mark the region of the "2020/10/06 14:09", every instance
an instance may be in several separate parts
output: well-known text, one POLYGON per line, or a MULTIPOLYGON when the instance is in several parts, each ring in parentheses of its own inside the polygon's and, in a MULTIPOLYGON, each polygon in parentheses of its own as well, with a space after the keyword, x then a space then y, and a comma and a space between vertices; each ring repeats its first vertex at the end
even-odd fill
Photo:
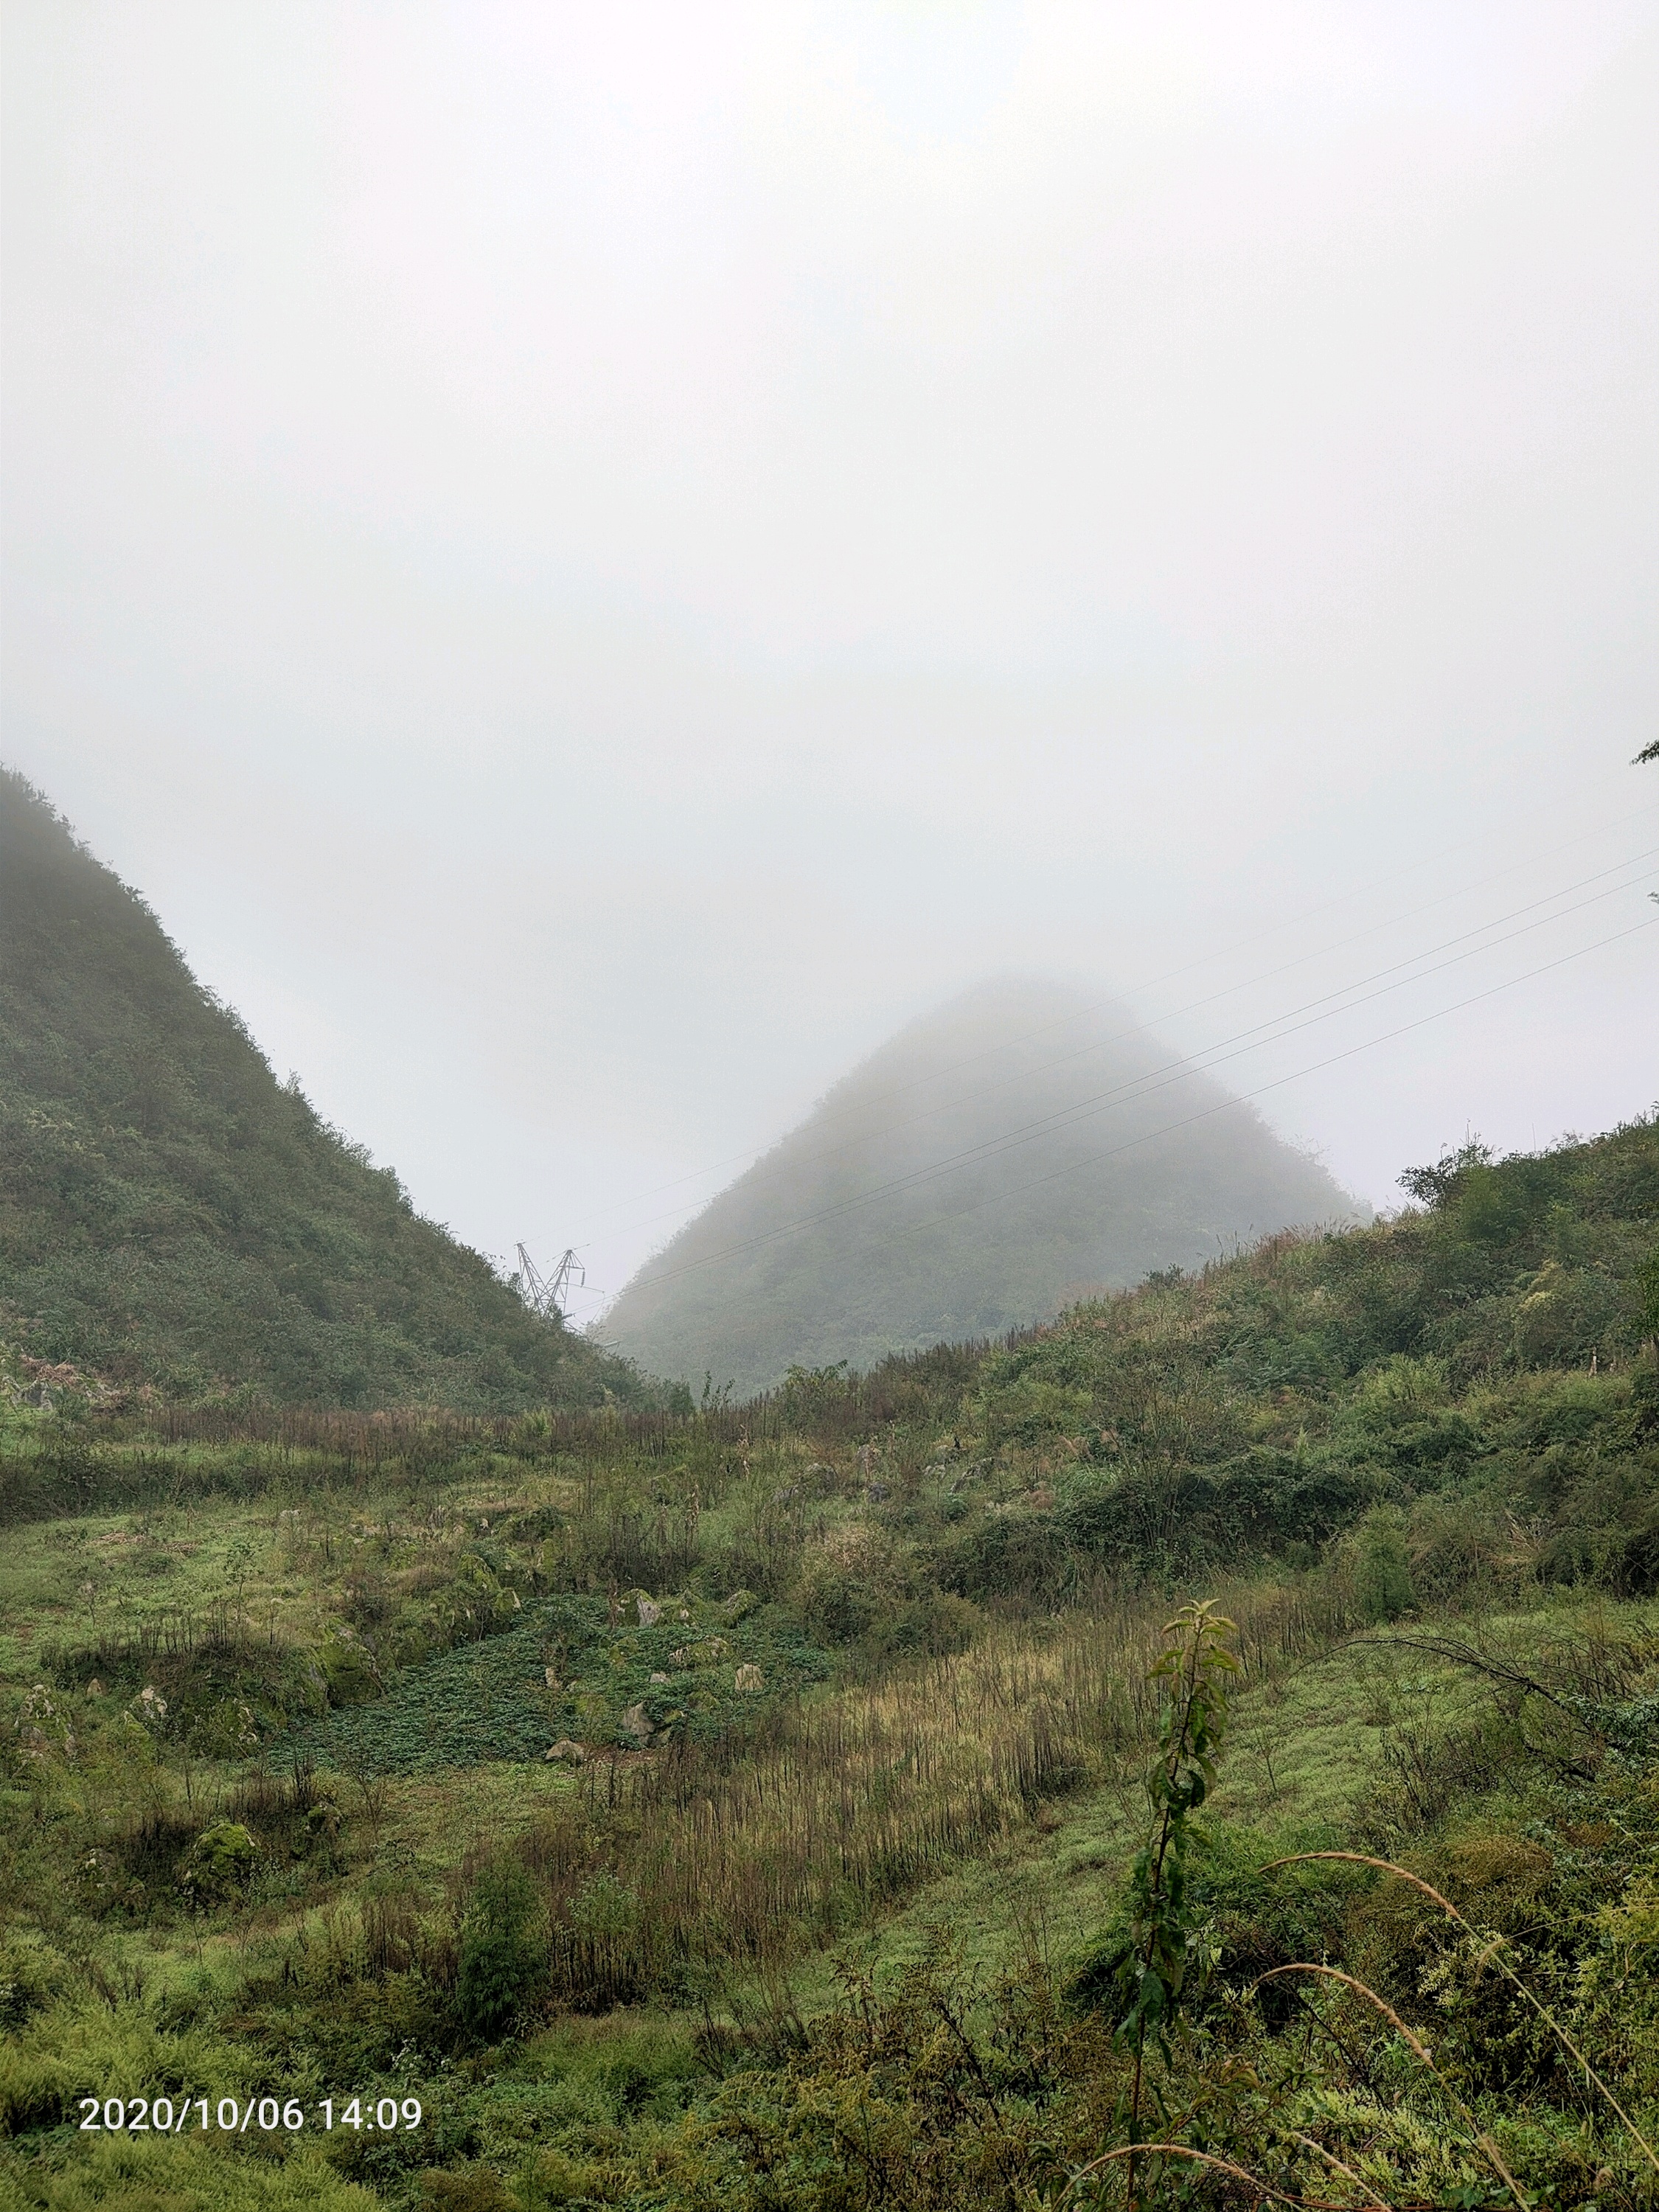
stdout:
MULTIPOLYGON (((176 2104, 169 2097, 100 2100, 90 2095, 79 2100, 81 2130, 178 2133, 190 2127, 238 2134, 249 2132, 251 2124, 261 2132, 298 2132, 306 2125, 307 2107, 298 2100, 281 2100, 270 2096, 240 2102, 234 2097, 185 2099, 176 2104)), ((418 2099, 366 2100, 360 2095, 337 2106, 336 2099, 318 2100, 310 2108, 326 2130, 347 2127, 372 2133, 417 2129, 423 2116, 418 2099)))

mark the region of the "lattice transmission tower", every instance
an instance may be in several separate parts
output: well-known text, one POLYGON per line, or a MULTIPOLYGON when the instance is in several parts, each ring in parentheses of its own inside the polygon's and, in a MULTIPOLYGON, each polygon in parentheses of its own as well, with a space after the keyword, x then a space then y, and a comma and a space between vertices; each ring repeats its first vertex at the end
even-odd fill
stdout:
POLYGON ((550 1277, 544 1277, 535 1266, 522 1241, 517 1246, 521 1293, 527 1306, 544 1319, 556 1314, 562 1319, 566 1311, 566 1298, 572 1282, 585 1284, 585 1270, 574 1249, 566 1249, 550 1277))

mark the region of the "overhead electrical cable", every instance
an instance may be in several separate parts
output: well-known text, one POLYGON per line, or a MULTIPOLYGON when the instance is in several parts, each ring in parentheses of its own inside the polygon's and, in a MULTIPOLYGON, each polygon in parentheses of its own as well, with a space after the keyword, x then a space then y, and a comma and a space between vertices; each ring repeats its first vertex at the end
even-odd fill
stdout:
MULTIPOLYGON (((1432 911, 1526 867, 1534 866, 1613 827, 1626 826, 1632 818, 1632 810, 1624 809, 1618 815, 1541 852, 1528 855, 1494 872, 1376 922, 1267 970, 1262 971, 1176 1010, 1162 1018, 1171 1019, 1248 989, 1375 934, 1432 911)), ((1121 1004, 1124 997, 1134 992, 1150 990, 1210 963, 1221 956, 1211 951, 1137 984, 1131 985, 1048 1023, 1044 1023, 917 1078, 893 1085, 878 1097, 895 1100, 924 1084, 936 1082, 954 1073, 1058 1029, 1069 1026, 1090 1014, 1121 1004)), ((634 1199, 623 1200, 577 1229, 614 1221, 616 1215, 630 1206, 740 1164, 750 1166, 760 1157, 750 1148, 638 1193, 634 1199)), ((1367 884, 1267 927, 1237 941, 1232 950, 1243 949, 1291 928, 1334 906, 1349 902, 1371 886, 1367 884)), ((910 1121, 949 1109, 950 1104, 963 1104, 1016 1080, 1023 1080, 1039 1070, 1021 1069, 977 1091, 963 1094, 944 1107, 924 1109, 923 1115, 905 1117, 889 1127, 906 1127, 910 1121)), ((835 1157, 837 1153, 888 1133, 884 1127, 810 1156, 801 1165, 817 1159, 835 1157)), ((1124 1030, 1095 1042, 1044 1066, 1058 1066, 1067 1059, 1081 1057, 1134 1031, 1124 1030)), ((640 1221, 627 1224, 619 1233, 650 1225, 683 1212, 684 1201, 640 1221)), ((1443 853, 1459 850, 1477 840, 1471 838, 1456 842, 1430 858, 1443 856, 1443 853)), ((1612 870, 1602 870, 1580 882, 1594 881, 1612 870)), ((1562 896, 1578 885, 1569 885, 1552 896, 1562 896)), ((1650 805, 1633 810, 1637 815, 1655 811, 1650 805)), ((1376 878, 1376 882, 1393 881, 1392 877, 1376 878)), ((1634 865, 1627 861, 1618 866, 1634 865)))
MULTIPOLYGON (((803 1218, 803 1224, 824 1221, 884 1196, 894 1195, 966 1164, 984 1160, 1119 1104, 1128 1104, 1254 1050, 1429 976, 1605 900, 1632 885, 1620 884, 1495 939, 1488 933, 1512 915, 1437 946, 1225 1038, 1191 1057, 1167 1061, 1097 1094, 901 1175, 803 1218), (1486 935, 1489 940, 1425 969, 1421 962, 1462 942, 1469 935, 1486 935), (1389 984, 1381 981, 1403 966, 1417 969, 1389 984), (1328 1005, 1334 998, 1346 1003, 1328 1005)), ((1627 868, 1651 856, 1645 854, 1619 865, 1627 868)), ((667 1279, 665 1274, 653 1274, 648 1282, 667 1279)))
MULTIPOLYGON (((988 1139, 945 1159, 914 1170, 888 1189, 927 1178, 958 1163, 995 1154, 1035 1139, 1054 1128, 1066 1127, 1118 1103, 1132 1103, 1153 1092, 1271 1042, 1276 1042, 1305 1028, 1442 971, 1445 969, 1601 902, 1632 885, 1621 884, 1498 938, 1491 938, 1429 968, 1421 968, 1420 962, 1464 940, 1456 937, 1401 963, 1314 1000, 1211 1046, 1189 1058, 1169 1061, 1087 1099, 1075 1102, 996 1138, 988 1139), (1417 973, 1400 976, 1391 984, 1380 981, 1402 967, 1416 968, 1417 973), (1346 1004, 1328 1006, 1323 1014, 1310 1012, 1334 999, 1346 1000, 1346 1004), (1370 983, 1379 983, 1377 990, 1364 989, 1370 983), (1362 997, 1352 997, 1352 992, 1364 992, 1362 997)), ((1466 935, 1486 935, 1495 924, 1466 935)))
POLYGON ((1421 1017, 1243 1093, 1229 1095, 1212 1106, 1158 1130, 1149 1132, 1010 1188, 995 1192, 920 1223, 908 1224, 877 1244, 878 1249, 929 1226, 937 1226, 1030 1189, 1036 1188, 1186 1127, 1260 1097, 1277 1089, 1458 1012, 1628 937, 1659 925, 1658 914, 1455 1003, 1421 1017))
MULTIPOLYGON (((1124 1145, 1091 1154, 1029 1182, 1006 1188, 957 1211, 963 1213, 1051 1181, 1062 1175, 1103 1160, 1224 1110, 1229 1107, 1247 1102, 1325 1066, 1329 1066, 1491 997, 1610 944, 1659 923, 1658 914, 1626 929, 1475 994, 1451 1006, 1417 1018, 1381 1036, 1331 1055, 1292 1075, 1276 1079, 1242 1094, 1230 1094, 1210 1107, 1126 1141, 1124 1145)), ((1050 1116, 1042 1123, 1031 1126, 1029 1133, 1012 1133, 1005 1139, 996 1140, 879 1186, 836 1204, 693 1260, 647 1276, 641 1288, 659 1285, 845 1215, 882 1199, 923 1185, 958 1167, 1030 1141, 1045 1133, 1050 1116)), ((1415 976, 1407 977, 1339 1006, 1329 1008, 1269 1037, 1257 1039, 1257 1043, 1277 1042, 1297 1031, 1347 1012, 1413 981, 1420 981, 1482 951, 1492 949, 1545 923, 1534 923, 1492 944, 1458 956, 1415 976)), ((1207 1061, 1182 1064, 1180 1072, 1158 1083, 1147 1085, 1122 1103, 1132 1103, 1219 1063, 1218 1056, 1207 1061)), ((1600 899, 1583 902, 1569 914, 1598 902, 1600 899)), ((1257 1048, 1253 1044, 1239 1045, 1238 1051, 1257 1048)), ((1109 1096, 1095 1110, 1106 1110, 1109 1096)), ((949 1212, 937 1218, 942 1220, 956 1217, 949 1212)), ((1564 919, 1565 915, 1547 917, 1545 921, 1564 919)), ((1227 1052, 1224 1057, 1237 1057, 1237 1052, 1227 1052)), ((1085 1118, 1079 1113, 1073 1119, 1085 1118)))
MULTIPOLYGON (((873 1129, 867 1129, 836 1145, 821 1148, 816 1152, 792 1158, 791 1166, 797 1169, 814 1164, 875 1143, 899 1129, 915 1126, 918 1122, 952 1111, 1017 1083, 1029 1083, 1033 1078, 1105 1048, 1112 1043, 1144 1033, 1142 1024, 1135 1024, 1127 1028, 1112 1032, 1074 1050, 1035 1066, 1017 1068, 993 1083, 965 1093, 873 1129)), ((1267 1022, 1255 1025, 1255 1030, 1272 1026, 1279 1021, 1291 1019, 1295 1014, 1324 1003, 1325 999, 1336 997, 1395 972, 1400 969, 1411 966, 1473 938, 1482 936, 1522 915, 1535 912, 1540 907, 1553 905, 1573 891, 1626 869, 1641 866, 1659 853, 1659 848, 1653 848, 1589 874, 1510 912, 1423 950, 1354 982, 1309 1001, 1285 1015, 1273 1017, 1267 1022)), ((1331 946, 1323 947, 1252 978, 1246 982, 1231 986, 1172 1010, 1164 1019, 1175 1020, 1257 984, 1269 981, 1360 939, 1393 923, 1380 923, 1370 929, 1357 933, 1331 946)), ((629 1225, 632 1229, 652 1226, 655 1221, 672 1218, 681 1210, 677 1206, 629 1225)), ((915 1088, 919 1082, 936 1080, 952 1071, 948 1067, 898 1089, 915 1088)), ((1564 909, 1560 915, 1543 917, 1545 921, 1564 918, 1565 915, 1580 909, 1574 908, 1564 909)), ((1429 904, 1437 905, 1464 894, 1455 892, 1429 904)), ((1026 1039, 1045 1033, 1042 1029, 1024 1033, 1026 1039)), ((1254 1029, 1237 1033, 1241 1037, 1248 1037, 1255 1033, 1254 1029)), ((1006 1050, 1006 1043, 989 1049, 995 1051, 1006 1050)), ((1074 1015, 1063 1018, 1068 1023, 1081 1017, 1074 1015)), ((1190 1061, 1168 1065, 1190 1066, 1190 1061)), ((1426 908, 1413 910, 1413 914, 1430 910, 1426 908)), ((1210 1051, 1220 1049, 1219 1046, 1203 1048, 1210 1051)), ((1064 1025, 1054 1023, 1044 1027, 1050 1028, 1064 1025)), ((957 1067, 969 1063, 964 1061, 952 1064, 957 1067)), ((1110 1006, 1116 1001, 1108 1000, 1100 1003, 1110 1006)), ((1233 1039, 1223 1039, 1222 1044, 1232 1042, 1233 1039)), ((1413 915, 1408 915, 1396 919, 1411 919, 1413 915)), ((1103 1098, 1113 1094, 1100 1094, 1103 1098)))

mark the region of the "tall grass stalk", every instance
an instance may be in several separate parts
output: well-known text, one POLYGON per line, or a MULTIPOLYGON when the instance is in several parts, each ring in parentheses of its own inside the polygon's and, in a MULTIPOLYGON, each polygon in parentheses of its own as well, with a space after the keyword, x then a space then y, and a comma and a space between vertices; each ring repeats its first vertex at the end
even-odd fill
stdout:
POLYGON ((1481 1963, 1492 1962, 1579 2065, 1590 2082, 1629 2131, 1656 2172, 1659 2173, 1659 2154, 1572 2037, 1501 1955, 1508 1940, 1495 1932, 1478 1932, 1452 1903, 1426 1881, 1395 1863, 1361 1853, 1330 1850, 1297 1854, 1267 1863, 1260 1871, 1265 1874, 1285 1866, 1313 1861, 1340 1861, 1369 1866, 1405 1881, 1438 1905, 1477 1947, 1481 1963))
POLYGON ((1455 2094, 1435 2064, 1429 2049, 1379 1993, 1361 1979, 1326 1964, 1310 1962, 1291 1962, 1262 1974, 1252 1986, 1252 1992, 1268 1982, 1290 1974, 1309 1974, 1325 1978, 1347 1987, 1373 2006, 1407 2043, 1414 2055, 1442 2084, 1463 2116, 1479 2147, 1523 2212, 1529 2212, 1529 2204, 1489 2133, 1482 2129, 1469 2106, 1455 2094))
MULTIPOLYGON (((640 1760, 592 1759, 583 1770, 574 1800, 532 1833, 526 1848, 549 1888, 556 1985, 569 2000, 604 2002, 664 1984, 685 1960, 764 1966, 884 1905, 1029 1821, 1040 1804, 1120 1771, 1154 1733, 1159 1680, 1148 1674, 1168 1649, 1156 1601, 1121 1596, 1042 1631, 997 1623, 964 1654, 934 1659, 886 1680, 775 1710, 747 1741, 687 1743, 640 1760), (568 1906, 601 1861, 638 1903, 631 1923, 606 1935, 580 1928, 568 1906)), ((1264 1673, 1319 1642, 1322 1628, 1286 1592, 1239 1592, 1235 1608, 1264 1673)))

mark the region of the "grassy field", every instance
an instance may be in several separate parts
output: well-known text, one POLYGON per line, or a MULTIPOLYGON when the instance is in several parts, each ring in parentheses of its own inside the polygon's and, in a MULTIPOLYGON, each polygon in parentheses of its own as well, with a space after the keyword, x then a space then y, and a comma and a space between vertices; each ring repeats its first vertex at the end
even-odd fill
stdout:
POLYGON ((1659 1369, 1654 1353, 1659 1132, 1643 1125, 1538 1161, 1443 1163, 1400 1223, 1271 1248, 1094 1306, 1011 1344, 935 1352, 858 1376, 805 1373, 751 1406, 489 1417, 15 1402, 0 1415, 1 2203, 27 2207, 615 2204, 678 2212, 1289 2201, 1344 2206, 1640 2205, 1659 2199, 1659 1369), (1168 1624, 1194 1597, 1217 1601, 1231 1672, 1168 1624), (179 2126, 136 2128, 131 2100, 159 2099, 179 2126))

